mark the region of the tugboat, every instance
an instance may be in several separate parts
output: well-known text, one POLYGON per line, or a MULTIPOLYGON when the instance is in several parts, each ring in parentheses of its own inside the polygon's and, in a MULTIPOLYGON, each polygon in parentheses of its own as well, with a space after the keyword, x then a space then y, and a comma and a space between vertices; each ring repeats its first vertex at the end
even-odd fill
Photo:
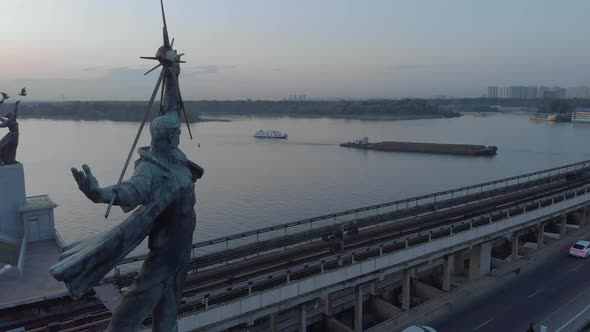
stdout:
POLYGON ((285 139, 289 136, 287 134, 276 130, 258 130, 254 135, 254 137, 259 138, 272 138, 285 139))

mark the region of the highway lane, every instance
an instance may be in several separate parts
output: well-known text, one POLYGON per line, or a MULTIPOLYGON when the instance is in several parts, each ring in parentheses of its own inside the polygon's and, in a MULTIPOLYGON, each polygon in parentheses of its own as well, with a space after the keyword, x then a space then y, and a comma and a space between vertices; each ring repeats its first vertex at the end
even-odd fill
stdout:
POLYGON ((568 249, 578 236, 574 235, 557 244, 550 255, 546 256, 546 263, 524 272, 501 289, 480 300, 471 303, 466 310, 443 317, 428 324, 441 332, 451 332, 468 331, 475 332, 518 331, 525 332, 530 322, 534 322, 537 332, 541 324, 551 327, 549 331, 571 331, 575 318, 590 313, 590 259, 581 259, 567 256, 568 249))

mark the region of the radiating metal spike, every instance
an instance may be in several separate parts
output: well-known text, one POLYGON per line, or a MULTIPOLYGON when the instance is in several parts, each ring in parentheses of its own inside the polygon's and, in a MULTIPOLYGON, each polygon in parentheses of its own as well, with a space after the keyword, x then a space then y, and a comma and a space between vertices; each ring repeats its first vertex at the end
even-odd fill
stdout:
POLYGON ((169 37, 168 34, 166 21, 163 3, 163 0, 161 0, 161 7, 163 22, 163 38, 164 46, 169 47, 170 47, 169 37))
POLYGON ((144 76, 148 74, 154 70, 161 66, 161 64, 159 64, 155 66, 145 73, 144 72, 144 76))

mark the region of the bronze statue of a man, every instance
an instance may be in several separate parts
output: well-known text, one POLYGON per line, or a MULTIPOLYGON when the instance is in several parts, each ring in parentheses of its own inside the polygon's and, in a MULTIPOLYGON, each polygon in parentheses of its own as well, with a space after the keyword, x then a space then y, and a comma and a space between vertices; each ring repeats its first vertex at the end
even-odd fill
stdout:
MULTIPOLYGON (((159 78, 154 89, 143 120, 133 145, 133 151, 161 83, 163 87, 160 114, 150 124, 151 146, 138 149, 140 159, 136 161, 134 174, 130 179, 122 182, 123 170, 118 185, 101 188, 88 166, 83 164, 82 171, 72 168, 72 173, 81 191, 94 203, 107 203, 111 204, 118 205, 126 212, 133 211, 121 224, 98 236, 64 247, 58 263, 51 267, 50 272, 56 279, 64 282, 73 297, 80 297, 98 284, 112 269, 147 237, 149 252, 138 275, 113 314, 108 331, 133 331, 151 312, 153 316, 153 331, 177 331, 177 312, 192 248, 192 236, 196 225, 195 200, 195 182, 202 177, 203 169, 189 160, 178 147, 181 130, 179 116, 184 107, 178 81, 180 71, 181 55, 174 50, 168 36, 163 5, 161 1, 162 15, 164 24, 163 35, 164 45, 159 48, 155 57, 146 58, 159 61, 158 65, 149 71, 162 67, 159 78)), ((125 167, 132 156, 130 151, 125 167)))
POLYGON ((133 331, 149 314, 153 312, 153 331, 177 331, 177 309, 181 296, 192 246, 192 237, 196 222, 194 182, 203 175, 203 169, 193 163, 178 149, 180 131, 180 123, 176 111, 154 118, 150 126, 151 146, 138 149, 139 156, 133 176, 122 183, 115 193, 115 185, 101 188, 87 165, 83 165, 82 172, 72 167, 72 173, 81 191, 94 203, 107 203, 115 196, 114 204, 120 206, 126 212, 141 206, 121 224, 110 231, 93 239, 77 243, 65 248, 59 262, 51 268, 50 273, 57 279, 65 282, 73 296, 78 297, 85 293, 93 286, 148 235, 149 253, 138 275, 113 314, 108 331, 133 331))
POLYGON ((0 128, 8 128, 9 133, 4 136, 0 141, 0 165, 8 165, 16 163, 16 154, 19 138, 19 129, 17 121, 16 122, 20 100, 15 103, 15 111, 7 114, 4 117, 0 116, 0 128))

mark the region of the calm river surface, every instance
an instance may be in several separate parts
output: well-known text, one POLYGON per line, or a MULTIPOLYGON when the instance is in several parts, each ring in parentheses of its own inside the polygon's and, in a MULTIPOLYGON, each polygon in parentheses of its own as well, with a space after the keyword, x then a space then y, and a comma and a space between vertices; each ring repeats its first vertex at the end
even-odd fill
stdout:
MULTIPOLYGON (((484 117, 466 115, 460 118, 399 121, 371 121, 319 118, 261 117, 232 117, 230 122, 204 122, 191 125, 195 140, 190 141, 184 126, 181 148, 189 157, 205 169, 204 178, 197 183, 197 227, 194 240, 202 240, 256 228, 447 189, 590 159, 590 126, 561 123, 531 122, 525 114, 497 114, 484 117), (494 157, 467 157, 355 150, 339 147, 338 143, 367 136, 373 141, 394 140, 498 145, 498 155, 494 157), (289 140, 262 140, 251 137, 257 129, 276 129, 289 133, 289 140)), ((125 216, 117 206, 107 221, 103 218, 106 206, 93 204, 80 193, 70 173, 70 167, 88 163, 102 186, 115 184, 139 123, 87 122, 25 119, 20 121, 20 143, 17 158, 25 167, 27 195, 49 194, 59 206, 56 210, 56 227, 68 243, 99 233, 122 221, 125 216)), ((148 145, 149 133, 145 129, 139 146, 148 145)))

